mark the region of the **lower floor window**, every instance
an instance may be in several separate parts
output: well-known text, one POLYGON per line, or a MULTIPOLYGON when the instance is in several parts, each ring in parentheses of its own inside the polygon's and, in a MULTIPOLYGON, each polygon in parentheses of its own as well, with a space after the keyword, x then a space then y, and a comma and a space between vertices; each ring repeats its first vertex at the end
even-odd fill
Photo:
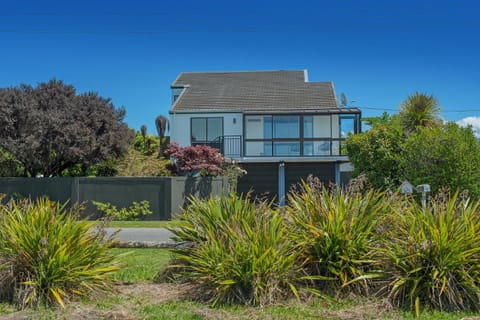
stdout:
POLYGON ((274 151, 273 155, 276 156, 300 156, 300 142, 273 142, 273 147, 274 145, 273 151, 274 151))

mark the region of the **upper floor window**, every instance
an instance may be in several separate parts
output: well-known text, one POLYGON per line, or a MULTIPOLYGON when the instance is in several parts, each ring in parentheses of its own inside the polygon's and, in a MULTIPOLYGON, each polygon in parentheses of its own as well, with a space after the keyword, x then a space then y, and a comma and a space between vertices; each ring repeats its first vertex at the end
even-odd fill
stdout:
POLYGON ((245 135, 246 139, 272 139, 272 116, 245 116, 245 135))
POLYGON ((203 117, 197 118, 191 118, 191 142, 207 142, 212 141, 223 135, 223 117, 209 117, 211 118, 203 117))
POLYGON ((338 116, 334 115, 333 116, 329 115, 314 115, 310 116, 303 116, 303 137, 307 139, 322 138, 331 138, 333 137, 332 133, 337 129, 338 131, 338 116))
POLYGON ((300 136, 300 125, 299 116, 273 116, 273 135, 274 139, 298 139, 300 136))
POLYGON ((354 116, 350 116, 342 115, 340 119, 340 132, 341 138, 347 138, 349 134, 354 134, 356 131, 356 117, 354 116))
POLYGON ((179 98, 184 89, 184 87, 173 87, 171 88, 172 92, 172 104, 179 98))
POLYGON ((345 150, 344 139, 351 133, 355 133, 359 132, 359 114, 318 114, 314 115, 245 115, 245 122, 244 132, 245 140, 245 156, 336 156, 345 154, 345 150))
POLYGON ((245 116, 245 135, 246 139, 298 139, 300 136, 300 123, 299 116, 245 116))

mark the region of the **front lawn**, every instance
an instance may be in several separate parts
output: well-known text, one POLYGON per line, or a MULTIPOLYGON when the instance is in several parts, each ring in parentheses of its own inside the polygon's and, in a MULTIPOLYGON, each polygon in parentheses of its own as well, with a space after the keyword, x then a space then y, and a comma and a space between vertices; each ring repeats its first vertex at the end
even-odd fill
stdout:
POLYGON ((145 249, 111 249, 114 254, 119 258, 121 269, 111 276, 116 280, 121 282, 124 284, 142 283, 151 282, 157 273, 168 265, 171 255, 168 250, 164 250, 144 248, 145 249))
MULTIPOLYGON (((14 319, 169 319, 313 319, 415 319, 415 312, 404 312, 393 309, 388 302, 380 300, 371 300, 364 298, 352 297, 341 300, 313 298, 305 302, 291 300, 284 303, 262 308, 239 306, 221 306, 217 308, 211 308, 206 304, 189 300, 192 289, 190 285, 166 283, 154 284, 152 280, 156 273, 166 267, 170 258, 170 252, 165 249, 111 249, 125 268, 111 275, 123 284, 116 285, 115 292, 104 297, 89 297, 81 301, 69 303, 65 309, 50 309, 28 310, 16 312, 15 308, 7 304, 0 304, 0 314, 14 319)), ((420 318, 430 320, 437 319, 452 320, 475 315, 467 313, 423 312, 420 318)))

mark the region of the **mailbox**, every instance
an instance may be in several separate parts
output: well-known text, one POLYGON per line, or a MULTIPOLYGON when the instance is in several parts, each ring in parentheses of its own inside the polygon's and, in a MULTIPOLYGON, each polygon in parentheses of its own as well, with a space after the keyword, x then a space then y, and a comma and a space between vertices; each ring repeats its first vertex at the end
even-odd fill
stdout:
POLYGON ((431 190, 430 185, 428 184, 421 184, 416 187, 416 191, 422 193, 430 192, 431 190))

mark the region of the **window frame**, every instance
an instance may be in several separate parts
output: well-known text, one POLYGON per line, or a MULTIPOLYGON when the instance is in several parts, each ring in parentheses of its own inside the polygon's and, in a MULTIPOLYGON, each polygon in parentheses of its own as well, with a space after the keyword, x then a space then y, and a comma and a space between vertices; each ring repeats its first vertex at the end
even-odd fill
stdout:
MULTIPOLYGON (((209 124, 209 119, 212 119, 221 120, 221 132, 220 137, 224 135, 224 117, 191 117, 190 120, 190 143, 191 145, 209 143, 215 141, 215 139, 211 140, 208 139, 209 135, 209 127, 208 122, 209 124), (193 140, 193 124, 194 120, 204 120, 205 122, 205 140, 193 140)), ((214 137, 217 138, 219 137, 214 137)))

